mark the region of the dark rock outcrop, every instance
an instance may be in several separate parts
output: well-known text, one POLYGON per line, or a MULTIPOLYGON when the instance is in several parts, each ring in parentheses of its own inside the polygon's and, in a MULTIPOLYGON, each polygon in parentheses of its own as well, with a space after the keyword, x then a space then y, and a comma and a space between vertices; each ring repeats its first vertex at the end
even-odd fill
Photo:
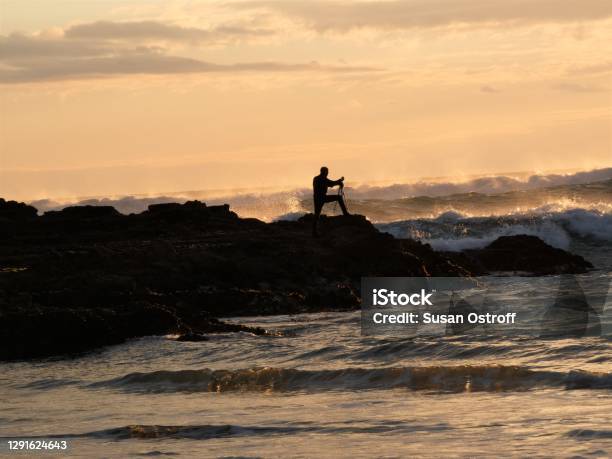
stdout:
POLYGON ((27 219, 31 219, 37 217, 37 209, 24 203, 13 201, 7 201, 0 197, 0 219, 5 219, 8 221, 20 220, 27 219))
POLYGON ((140 336, 179 333, 186 339, 207 333, 244 331, 263 336, 267 331, 223 322, 218 317, 356 309, 360 303, 360 280, 362 276, 380 276, 465 275, 469 273, 433 251, 429 246, 413 241, 401 241, 378 231, 363 216, 321 218, 322 238, 315 240, 311 237, 311 215, 294 222, 265 223, 254 219, 241 219, 226 206, 209 206, 196 200, 182 204, 158 204, 137 215, 121 215, 112 207, 75 206, 37 216, 35 209, 20 205, 21 213, 11 214, 10 225, 0 225, 0 359, 27 358, 82 351, 140 336), (32 218, 20 218, 27 213, 32 218))
POLYGON ((322 217, 319 226, 322 237, 315 239, 311 237, 312 214, 295 221, 282 221, 268 224, 258 220, 240 218, 226 206, 208 206, 198 201, 176 204, 154 204, 141 214, 121 215, 112 207, 77 206, 37 216, 34 208, 0 201, 0 216, 9 222, 0 226, 0 359, 28 358, 83 351, 141 336, 179 334, 187 338, 211 333, 243 331, 266 336, 266 330, 227 323, 218 319, 223 317, 336 310, 354 310, 360 306, 360 279, 365 276, 465 276, 477 272, 502 269, 528 270, 535 267, 539 273, 560 265, 562 270, 581 269, 586 266, 584 260, 530 239, 515 242, 503 240, 478 253, 463 254, 463 259, 433 251, 429 245, 411 240, 401 240, 380 232, 362 216, 322 217), (522 256, 515 247, 529 248, 522 256), (530 257, 537 248, 539 255, 530 257))
POLYGON ((83 206, 70 206, 58 211, 49 211, 44 214, 46 218, 55 218, 71 220, 82 219, 95 219, 111 217, 116 217, 121 215, 113 206, 99 206, 85 205, 83 206))

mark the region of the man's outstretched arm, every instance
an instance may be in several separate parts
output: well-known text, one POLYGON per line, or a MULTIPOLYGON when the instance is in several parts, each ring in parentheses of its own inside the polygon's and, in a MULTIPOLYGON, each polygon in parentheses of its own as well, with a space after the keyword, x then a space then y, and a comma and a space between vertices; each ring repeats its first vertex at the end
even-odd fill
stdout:
POLYGON ((339 179, 334 181, 327 179, 327 186, 330 187, 339 186, 343 186, 344 177, 342 177, 339 179))

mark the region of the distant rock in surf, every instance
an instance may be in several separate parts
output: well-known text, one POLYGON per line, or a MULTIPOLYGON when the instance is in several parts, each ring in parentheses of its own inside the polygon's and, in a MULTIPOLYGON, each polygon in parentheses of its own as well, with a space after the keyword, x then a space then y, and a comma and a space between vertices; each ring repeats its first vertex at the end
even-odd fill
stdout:
POLYGON ((190 333, 186 333, 179 335, 176 339, 176 341, 183 342, 196 342, 209 341, 210 337, 209 339, 206 335, 199 333, 188 332, 190 333))
POLYGON ((533 275, 568 274, 584 273, 593 268, 592 264, 579 255, 572 254, 564 250, 550 246, 536 236, 528 235, 516 235, 512 236, 501 236, 483 249, 471 249, 458 253, 446 253, 458 263, 479 274, 502 273, 520 275, 528 274, 533 275))

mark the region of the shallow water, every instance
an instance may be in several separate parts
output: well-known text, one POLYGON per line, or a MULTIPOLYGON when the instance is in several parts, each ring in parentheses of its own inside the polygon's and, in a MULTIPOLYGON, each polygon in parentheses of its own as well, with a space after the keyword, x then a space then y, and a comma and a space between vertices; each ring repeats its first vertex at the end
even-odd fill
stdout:
POLYGON ((516 456, 573 456, 606 457, 612 453, 612 341, 604 337, 576 339, 542 340, 528 336, 512 337, 419 336, 415 338, 361 337, 358 313, 327 313, 239 320, 280 332, 285 336, 259 337, 244 333, 212 336, 209 342, 185 343, 162 337, 148 337, 71 359, 3 363, 0 379, 2 406, 0 436, 4 438, 64 437, 71 443, 71 455, 86 457, 141 455, 196 457, 241 456, 349 457, 450 456, 490 456, 493 451, 516 456))

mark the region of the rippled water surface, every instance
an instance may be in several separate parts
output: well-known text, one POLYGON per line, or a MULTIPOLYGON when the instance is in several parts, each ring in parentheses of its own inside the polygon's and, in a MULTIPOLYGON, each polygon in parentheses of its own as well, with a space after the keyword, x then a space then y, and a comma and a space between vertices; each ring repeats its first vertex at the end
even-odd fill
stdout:
POLYGON ((315 457, 490 456, 493 450, 516 456, 565 456, 606 457, 612 453, 612 342, 603 336, 580 339, 540 340, 529 336, 508 338, 423 336, 412 338, 361 337, 358 313, 329 313, 294 316, 281 316, 240 320, 280 332, 283 336, 259 337, 248 334, 215 335, 208 342, 184 343, 165 338, 145 338, 72 359, 1 364, 0 437, 55 437, 69 439, 73 456, 92 457, 138 455, 194 457, 238 456, 315 457))

